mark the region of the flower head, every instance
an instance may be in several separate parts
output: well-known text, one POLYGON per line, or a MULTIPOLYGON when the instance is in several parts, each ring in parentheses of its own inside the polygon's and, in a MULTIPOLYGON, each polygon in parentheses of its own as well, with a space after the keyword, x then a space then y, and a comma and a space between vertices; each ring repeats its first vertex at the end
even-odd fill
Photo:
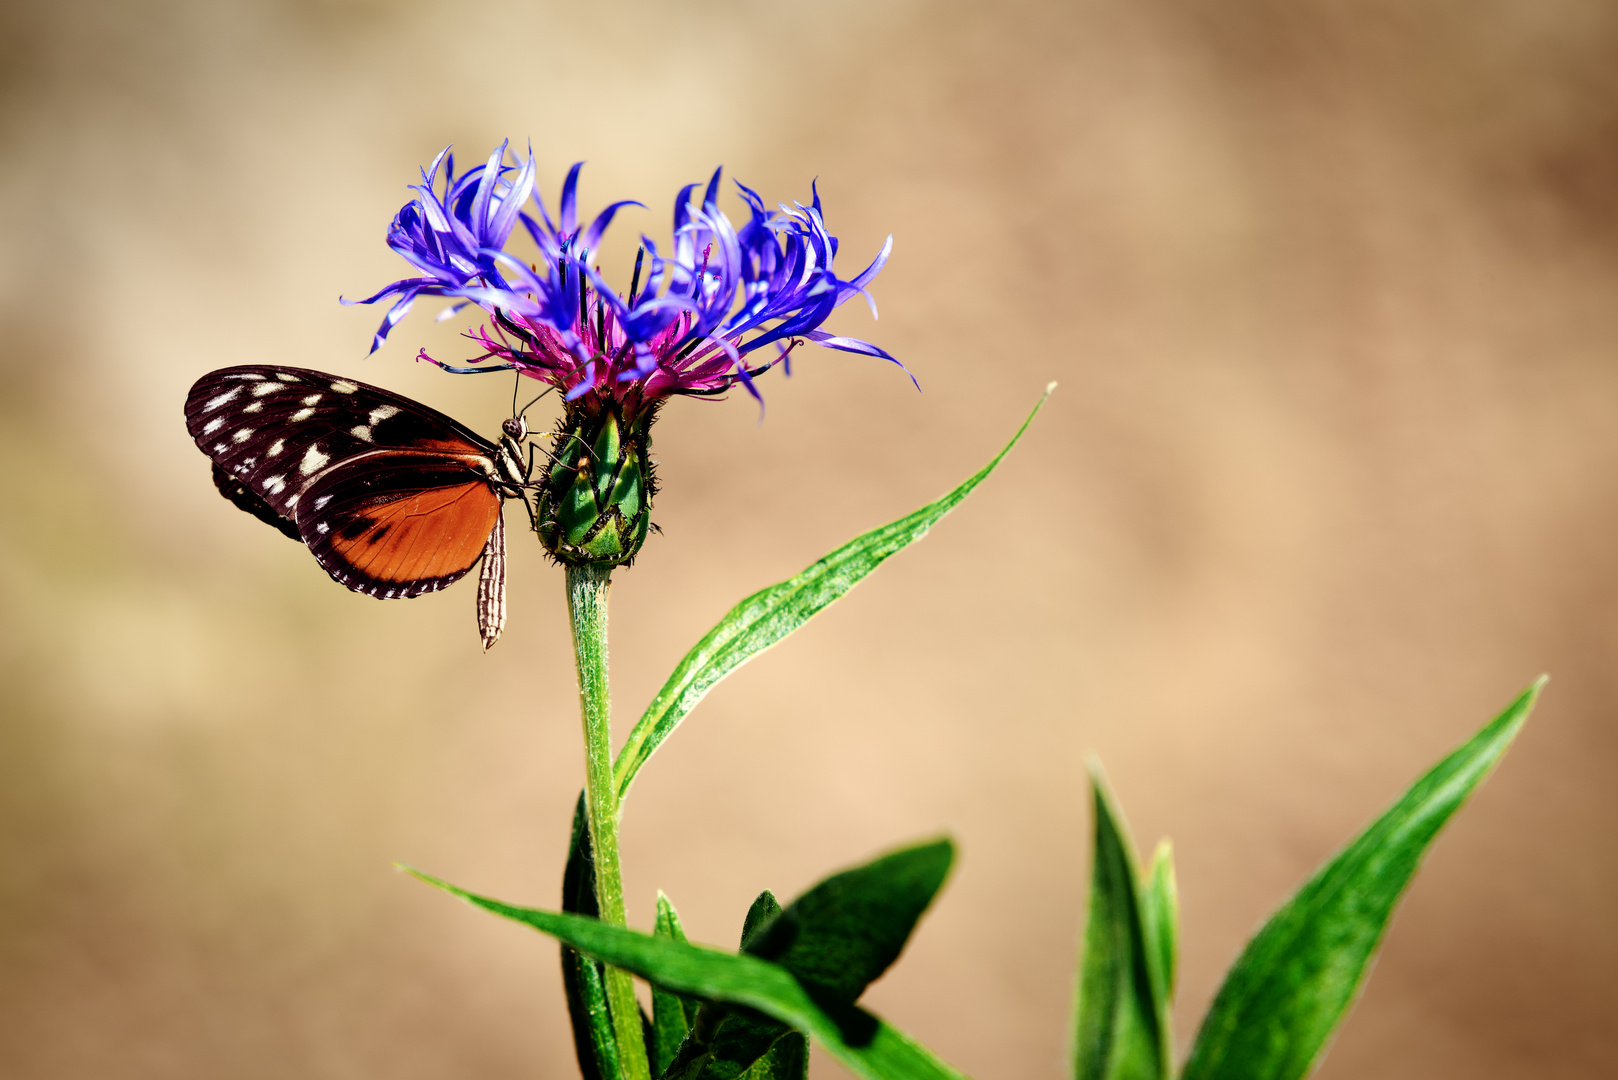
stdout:
POLYGON ((486 161, 457 176, 448 149, 432 163, 389 228, 388 243, 421 273, 392 283, 359 303, 393 300, 373 340, 374 352, 421 295, 452 299, 441 319, 476 303, 488 320, 468 333, 480 353, 461 365, 419 356, 455 373, 514 370, 563 391, 564 411, 543 477, 534 482, 533 525, 548 551, 563 564, 625 565, 634 558, 651 527, 650 510, 657 487, 650 456, 649 430, 663 400, 675 395, 714 396, 740 385, 758 399, 754 378, 787 359, 801 341, 899 362, 875 345, 819 329, 835 307, 859 295, 875 308, 867 288, 891 252, 891 237, 867 268, 845 281, 833 268, 839 242, 827 232, 817 188, 810 203, 767 209, 757 192, 736 184, 749 216, 739 229, 719 208, 720 170, 705 185, 689 184, 675 198, 672 235, 666 252, 644 235, 627 292, 619 293, 603 280, 595 260, 604 231, 627 202, 612 203, 583 226, 575 198, 581 165, 574 164, 564 182, 554 218, 534 189, 534 154, 508 164, 505 142, 486 161), (519 223, 538 251, 522 259, 505 250, 519 223))
POLYGON ((610 405, 632 413, 674 395, 717 395, 739 384, 758 398, 753 378, 787 358, 803 339, 836 349, 898 361, 874 344, 819 329, 834 308, 859 295, 877 312, 867 287, 889 258, 892 236, 868 267, 850 279, 839 278, 833 266, 839 243, 826 229, 818 190, 812 186, 812 202, 768 211, 757 192, 736 183, 750 216, 739 230, 718 207, 721 170, 704 185, 688 184, 675 198, 671 244, 666 253, 644 235, 628 291, 620 294, 604 281, 594 263, 602 235, 626 201, 613 203, 581 228, 575 195, 581 162, 565 178, 555 219, 534 190, 534 154, 507 165, 505 143, 485 162, 456 177, 449 150, 439 154, 389 228, 388 243, 423 273, 400 279, 359 303, 394 300, 374 338, 373 352, 422 294, 459 300, 443 313, 444 318, 475 302, 489 318, 469 335, 482 351, 465 365, 446 364, 421 352, 421 357, 454 372, 514 370, 562 389, 565 399, 588 409, 610 405), (519 222, 539 252, 526 261, 504 250, 519 222))

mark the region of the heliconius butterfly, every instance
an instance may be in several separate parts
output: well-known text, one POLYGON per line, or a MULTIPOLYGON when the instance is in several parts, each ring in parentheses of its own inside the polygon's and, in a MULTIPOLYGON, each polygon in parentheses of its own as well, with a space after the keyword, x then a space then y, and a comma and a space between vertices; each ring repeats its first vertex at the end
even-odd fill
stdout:
POLYGON ((380 598, 407 598, 438 590, 462 578, 482 559, 477 602, 478 623, 485 650, 494 644, 505 622, 505 539, 502 508, 505 497, 527 498, 533 461, 522 456, 528 427, 520 414, 504 422, 499 443, 491 443, 444 414, 394 392, 314 370, 250 364, 213 371, 194 383, 184 407, 188 431, 211 462, 218 491, 236 506, 305 544, 333 578, 354 591, 380 598))

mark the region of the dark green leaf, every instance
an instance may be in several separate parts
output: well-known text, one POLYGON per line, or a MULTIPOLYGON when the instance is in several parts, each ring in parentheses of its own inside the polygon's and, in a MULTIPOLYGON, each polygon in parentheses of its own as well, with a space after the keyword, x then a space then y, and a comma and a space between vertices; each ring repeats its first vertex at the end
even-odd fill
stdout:
POLYGON ((1473 738, 1415 782, 1403 797, 1302 886, 1250 941, 1226 977, 1202 1025, 1184 1071, 1185 1080, 1294 1080, 1311 1072, 1360 989, 1396 905, 1439 831, 1499 760, 1525 721, 1544 683, 1543 677, 1473 738))
POLYGON ((711 1001, 701 1007, 689 1036, 663 1076, 665 1080, 734 1080, 767 1055, 773 1043, 789 1031, 787 1025, 754 1009, 711 1001))
MULTIPOLYGON (((748 914, 744 929, 742 952, 774 961, 793 975, 821 1008, 851 1031, 865 1022, 853 1009, 854 1002, 897 958, 915 925, 947 877, 954 853, 951 841, 940 840, 897 851, 825 879, 782 910, 767 890, 757 899, 748 914)), ((668 1074, 668 1080, 732 1080, 764 1055, 785 1031, 777 1021, 747 1009, 712 1004, 703 1006, 692 1034, 668 1074)))
POLYGON ((724 1001, 753 1008, 813 1037, 855 1075, 872 1080, 961 1080, 961 1075, 894 1028, 861 1009, 836 1019, 820 1008, 788 970, 753 956, 735 955, 607 925, 585 916, 517 907, 463 891, 434 877, 404 868, 422 880, 482 908, 547 933, 570 946, 684 996, 724 1001))
POLYGON ((765 889, 755 899, 744 918, 740 946, 743 952, 753 952, 749 947, 749 940, 781 911, 781 906, 772 891, 765 889))
POLYGON ((954 855, 953 843, 945 838, 894 852, 823 880, 747 937, 747 952, 773 961, 790 971, 822 1006, 833 1009, 852 1005, 866 987, 886 970, 899 955, 915 925, 947 877, 954 855))
POLYGON ((807 1080, 808 1072, 809 1046, 807 1037, 795 1031, 788 1030, 771 1046, 770 1050, 743 1074, 744 1080, 807 1080))
POLYGON ((754 594, 737 605, 685 655, 630 734, 614 766, 620 800, 625 797, 639 769, 698 702, 722 679, 754 656, 775 644, 843 595, 891 555, 920 539, 990 474, 1022 436, 1054 388, 1053 382, 1012 439, 988 464, 944 497, 894 522, 860 536, 808 567, 798 575, 754 594))
MULTIPOLYGON (((692 1024, 695 1034, 687 1040, 663 1074, 665 1080, 734 1080, 768 1055, 772 1047, 789 1029, 778 1021, 750 1009, 739 1009, 720 1002, 708 1002, 701 1005, 692 1024)), ((782 909, 770 890, 764 890, 754 901, 744 919, 741 947, 743 953, 751 952, 750 939, 782 909)))
MULTIPOLYGON (((661 1076, 669 1067, 695 1019, 699 1003, 654 985, 652 989, 653 1013, 653 1035, 650 1058, 654 1075, 661 1076)), ((687 940, 673 905, 663 893, 659 890, 654 936, 683 943, 687 940)))
MULTIPOLYGON (((561 951, 562 976, 577 1056, 583 1080, 621 1080, 621 1072, 616 1041, 604 987, 604 977, 600 963, 564 945, 561 951)), ((564 911, 593 916, 597 914, 592 850, 585 815, 584 796, 582 792, 576 805, 568 859, 564 872, 562 906, 564 911)))
POLYGON ((1073 1022, 1074 1080, 1166 1080, 1172 1073, 1172 1044, 1169 1036, 1166 982, 1160 975, 1162 938, 1149 930, 1132 843, 1098 765, 1092 764, 1094 839, 1089 907, 1073 1022))

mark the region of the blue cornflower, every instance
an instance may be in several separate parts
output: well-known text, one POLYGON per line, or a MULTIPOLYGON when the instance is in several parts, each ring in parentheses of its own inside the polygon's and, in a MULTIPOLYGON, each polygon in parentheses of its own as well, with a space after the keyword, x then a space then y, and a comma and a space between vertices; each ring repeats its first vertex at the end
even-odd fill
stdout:
POLYGON ((425 274, 396 281, 360 303, 396 298, 374 337, 373 351, 422 294, 458 299, 443 316, 476 302, 491 318, 470 335, 484 350, 468 367, 441 365, 453 371, 515 370, 560 388, 568 401, 612 407, 625 417, 672 395, 715 395, 740 383, 757 398, 753 377, 785 360, 801 340, 898 362, 872 343, 819 330, 833 309, 858 294, 877 312, 867 288, 891 253, 891 236, 871 264, 850 280, 835 275, 837 240, 826 231, 819 192, 813 185, 811 204, 768 210, 756 191, 736 184, 751 216, 739 230, 717 206, 722 171, 716 170, 697 201, 698 183, 685 186, 675 199, 672 242, 666 255, 644 235, 628 292, 621 295, 604 282, 594 264, 599 242, 619 209, 639 202, 614 202, 581 229, 575 193, 582 162, 569 169, 554 220, 534 191, 534 155, 507 165, 505 142, 486 162, 457 177, 447 148, 424 173, 415 198, 398 212, 389 230, 388 244, 425 274), (504 250, 519 221, 538 249, 538 260, 517 258, 504 250), (524 208, 531 198, 537 215, 524 208))

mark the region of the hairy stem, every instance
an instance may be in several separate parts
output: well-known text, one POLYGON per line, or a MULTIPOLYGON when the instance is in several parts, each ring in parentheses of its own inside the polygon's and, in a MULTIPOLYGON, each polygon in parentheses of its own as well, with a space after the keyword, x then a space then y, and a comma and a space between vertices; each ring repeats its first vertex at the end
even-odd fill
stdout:
MULTIPOLYGON (((586 758, 586 797, 588 824, 593 851, 599 919, 618 928, 626 925, 618 840, 618 799, 613 781, 608 673, 607 626, 611 567, 567 567, 566 582, 575 649, 586 758)), ((630 973, 608 966, 606 970, 606 994, 612 1017, 624 1080, 650 1080, 639 1009, 630 973)))

